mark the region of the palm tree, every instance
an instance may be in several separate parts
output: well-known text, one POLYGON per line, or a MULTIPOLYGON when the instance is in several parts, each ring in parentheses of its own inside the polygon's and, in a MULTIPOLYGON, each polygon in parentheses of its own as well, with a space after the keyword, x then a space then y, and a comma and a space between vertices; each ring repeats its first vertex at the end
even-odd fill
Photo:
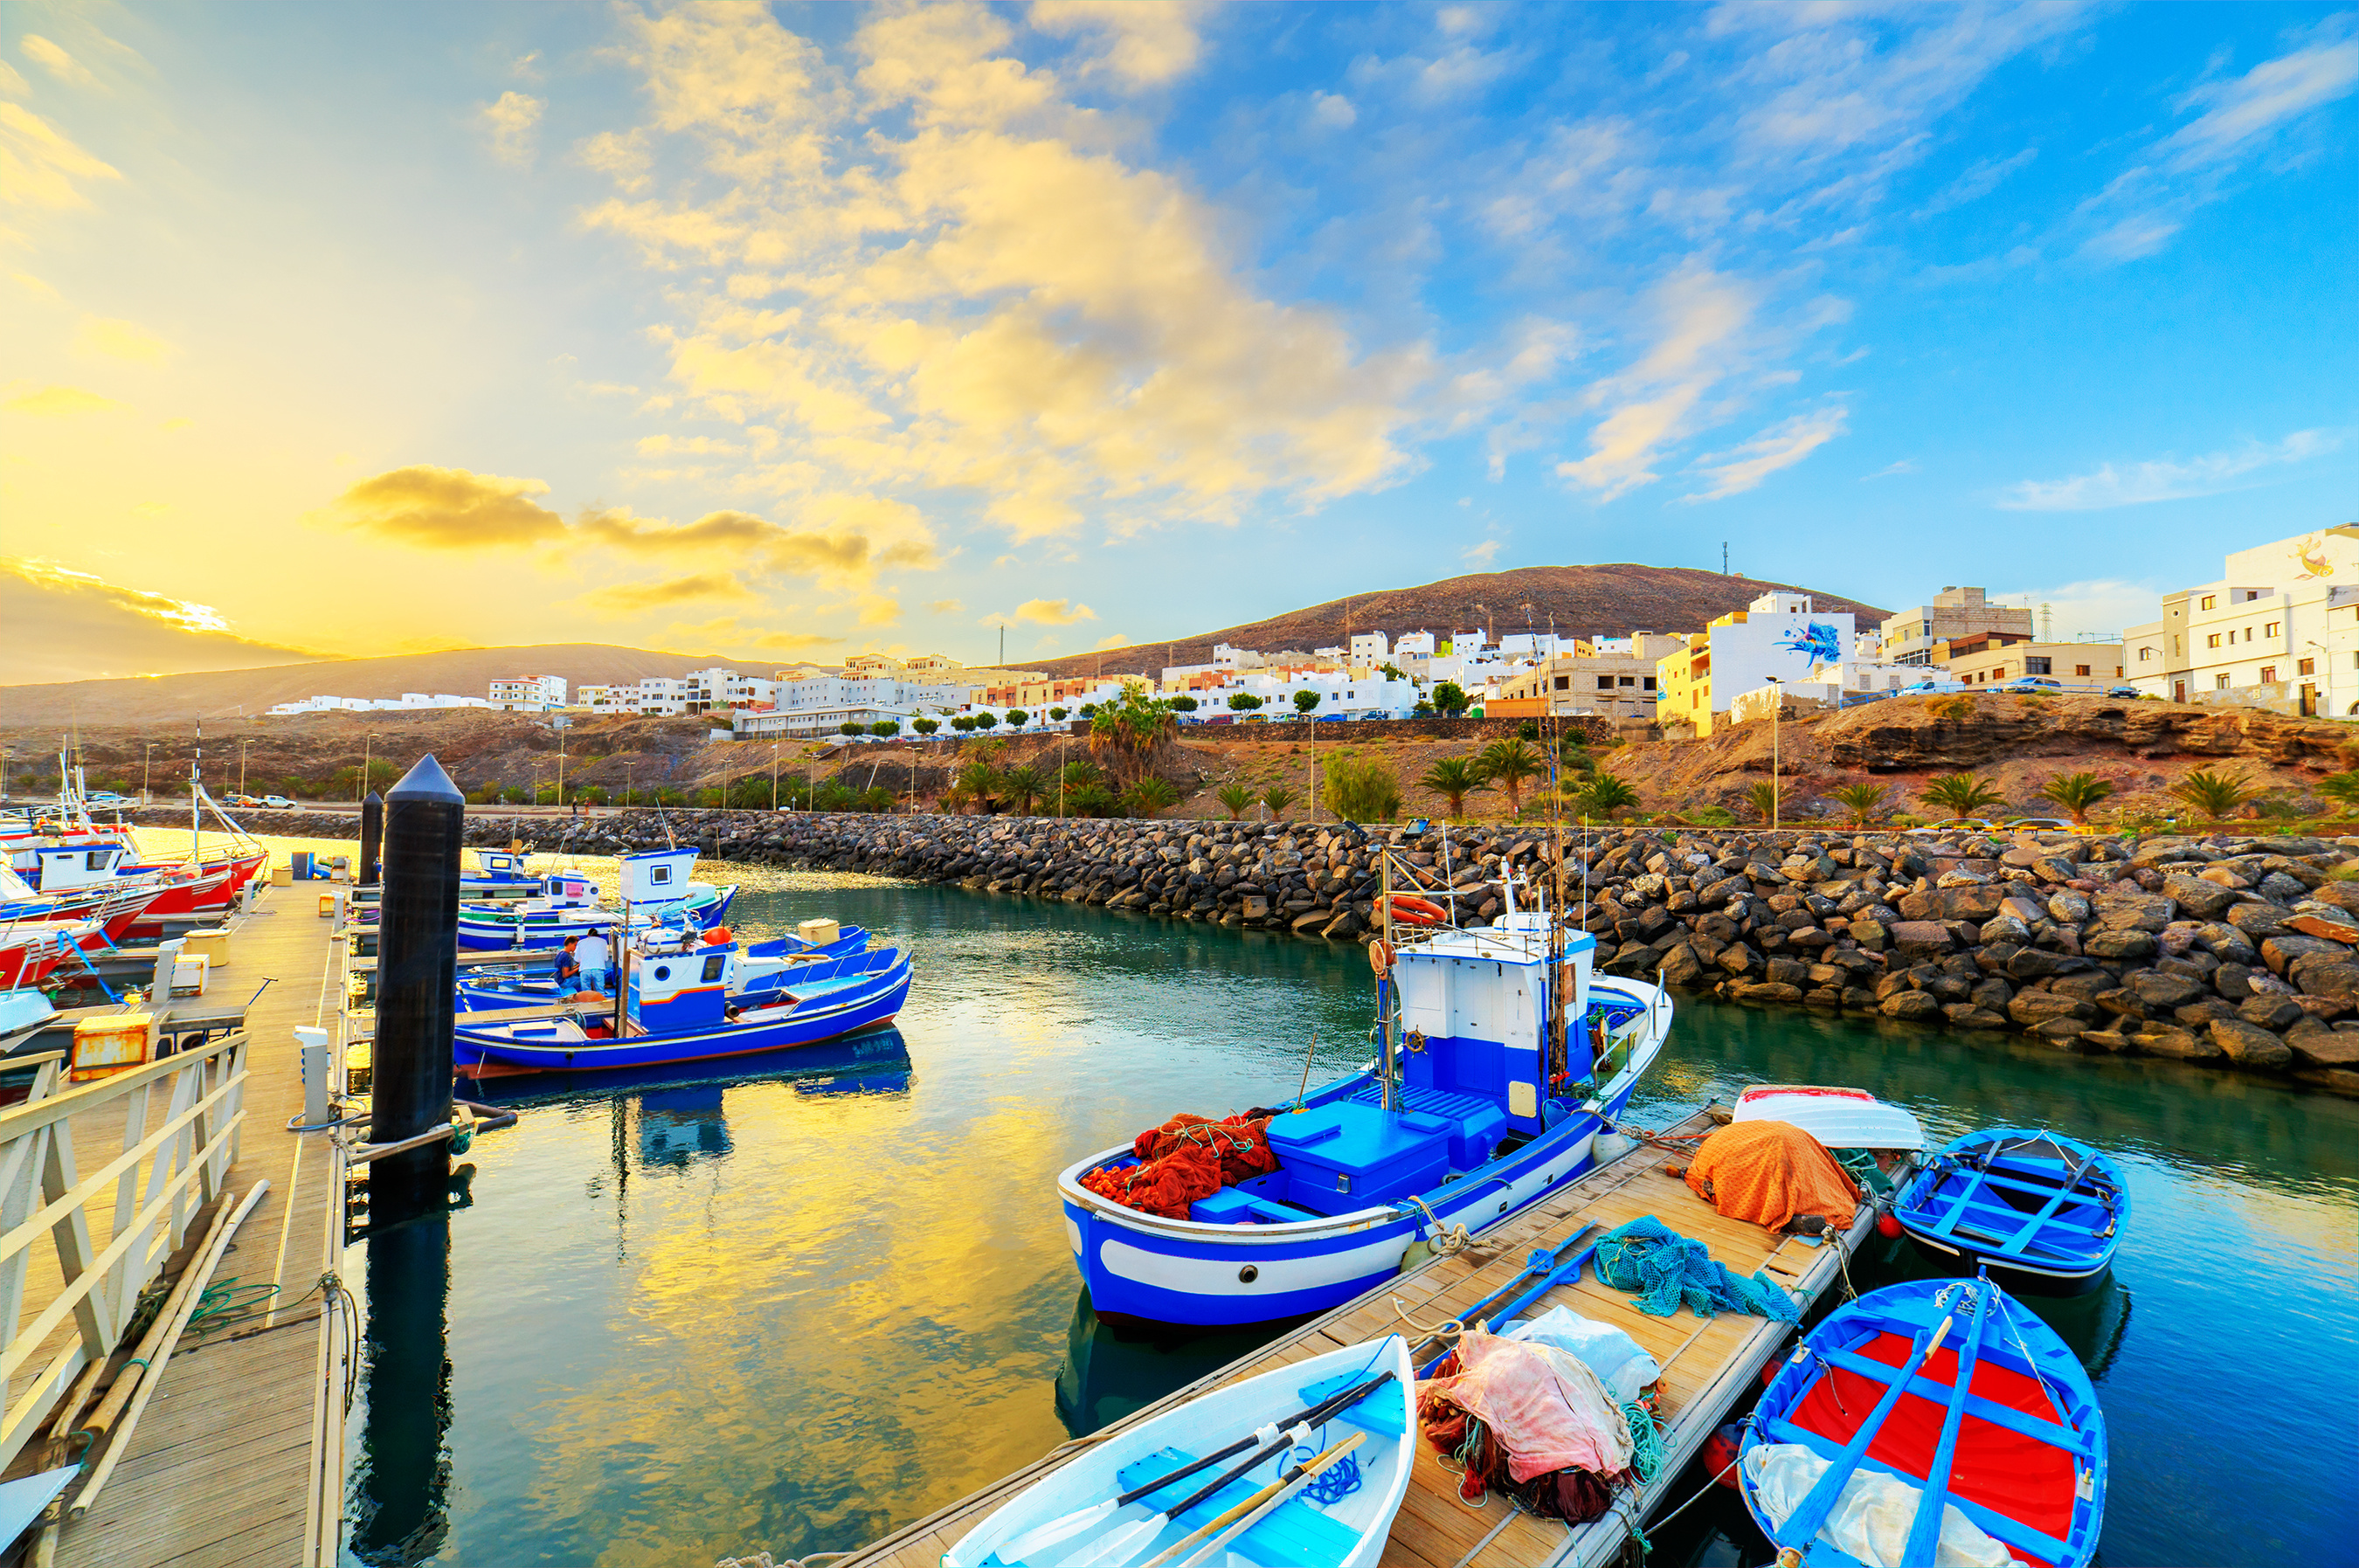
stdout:
POLYGON ((968 763, 958 772, 957 784, 975 805, 979 813, 987 813, 991 808, 993 801, 1001 796, 1004 787, 1001 773, 987 762, 976 761, 968 763))
POLYGON ((2347 808, 2359 806, 2359 769, 2332 774, 2321 781, 2316 787, 2318 793, 2347 808))
POLYGON ((1251 788, 1240 782, 1232 782, 1223 785, 1214 793, 1214 799, 1227 811, 1230 820, 1240 820, 1244 812, 1254 805, 1257 797, 1251 788))
POLYGON ((1543 758, 1519 739, 1503 739, 1487 744, 1476 760, 1486 776, 1507 795, 1510 813, 1520 812, 1520 791, 1524 783, 1542 772, 1543 758))
POLYGON ((1868 827, 1882 813, 1889 790, 1886 786, 1879 786, 1862 783, 1832 792, 1832 797, 1843 806, 1851 814, 1853 827, 1868 827))
POLYGON ((1449 814, 1453 819, 1464 816, 1464 797, 1474 791, 1490 787, 1487 778, 1478 761, 1471 757, 1446 758, 1434 762, 1419 781, 1420 787, 1444 796, 1448 803, 1449 814))
POLYGON ((1007 769, 1000 777, 1001 791, 1011 810, 1017 816, 1030 816, 1036 803, 1045 792, 1046 783, 1037 766, 1028 763, 1007 769))
POLYGON ((1970 816, 1984 807, 1998 804, 2005 798, 2002 793, 1984 780, 1968 772, 1933 777, 1919 792, 1921 799, 1942 808, 1954 817, 1970 816))
POLYGON ((1298 793, 1293 787, 1281 784, 1270 786, 1262 793, 1261 803, 1269 812, 1273 817, 1279 816, 1298 797, 1298 793))
POLYGON ((1609 817, 1617 811, 1636 806, 1641 803, 1637 791, 1617 775, 1601 769, 1594 773, 1577 794, 1584 816, 1609 817))
POLYGON ((2254 795, 2245 775, 2199 770, 2191 772, 2169 789, 2168 793, 2201 812, 2214 825, 2254 795))
POLYGON ((1752 784, 1745 791, 1745 797, 1747 806, 1765 826, 1771 820, 1777 804, 1777 793, 1776 784, 1766 781, 1752 784))
POLYGON ((1180 797, 1177 789, 1158 775, 1147 774, 1134 782, 1120 795, 1121 804, 1135 816, 1148 817, 1177 804, 1180 797))
POLYGON ((2060 776, 2048 782, 2038 792, 2039 795, 2068 811, 2076 824, 2085 825, 2088 812, 2116 792, 2114 785, 2086 771, 2060 776))
POLYGON ((1093 754, 1104 753, 1114 760, 1117 773, 1133 768, 1144 773, 1158 749, 1177 736, 1177 714, 1165 704, 1147 698, 1136 685, 1125 687, 1120 702, 1102 705, 1092 717, 1088 745, 1093 754))

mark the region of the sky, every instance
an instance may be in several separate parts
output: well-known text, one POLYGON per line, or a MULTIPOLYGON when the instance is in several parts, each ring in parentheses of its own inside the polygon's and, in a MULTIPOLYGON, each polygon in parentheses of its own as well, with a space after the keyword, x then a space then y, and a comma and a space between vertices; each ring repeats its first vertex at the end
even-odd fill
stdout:
POLYGON ((1901 609, 1954 583, 2052 607, 2060 636, 2150 619, 2158 593, 2217 577, 2224 552, 2359 518, 2359 11, 2305 5, 1212 5, 1050 0, 1018 6, 49 5, 0 11, 0 682, 154 673, 483 644, 599 641, 780 664, 877 651, 1017 661, 1185 635, 1360 591, 1525 565, 1630 560, 1743 571, 1901 609))

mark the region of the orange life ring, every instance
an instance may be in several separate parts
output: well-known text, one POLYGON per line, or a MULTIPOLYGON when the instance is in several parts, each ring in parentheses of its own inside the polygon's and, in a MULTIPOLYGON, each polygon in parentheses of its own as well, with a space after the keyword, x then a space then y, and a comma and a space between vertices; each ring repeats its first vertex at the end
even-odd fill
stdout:
POLYGON ((1368 948, 1369 959, 1373 971, 1381 978, 1389 973, 1394 963, 1394 950, 1389 943, 1379 937, 1370 944, 1368 948))
POLYGON ((1421 897, 1406 894, 1394 894, 1391 899, 1391 913, 1395 919, 1423 925, 1435 925, 1448 921, 1447 913, 1441 906, 1421 897))

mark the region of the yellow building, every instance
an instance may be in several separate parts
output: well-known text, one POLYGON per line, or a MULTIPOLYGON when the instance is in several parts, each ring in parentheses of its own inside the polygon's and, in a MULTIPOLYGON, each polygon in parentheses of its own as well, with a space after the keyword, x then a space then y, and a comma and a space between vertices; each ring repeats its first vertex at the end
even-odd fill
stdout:
POLYGON ((1684 646, 1657 661, 1657 723, 1667 726, 1691 726, 1698 740, 1712 733, 1713 717, 1711 630, 1746 622, 1749 611, 1739 609, 1712 621, 1705 632, 1687 635, 1684 646))

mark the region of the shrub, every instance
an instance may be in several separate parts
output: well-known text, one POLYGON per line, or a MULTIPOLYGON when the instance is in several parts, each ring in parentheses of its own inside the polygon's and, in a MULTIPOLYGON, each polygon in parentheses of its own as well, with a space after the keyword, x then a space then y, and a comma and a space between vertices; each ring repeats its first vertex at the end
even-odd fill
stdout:
POLYGON ((1279 816, 1299 798, 1298 792, 1290 786, 1284 784, 1276 784, 1266 789, 1261 795, 1261 803, 1274 817, 1279 816))
POLYGON ((1214 798, 1226 811, 1231 820, 1238 820, 1256 801, 1256 794, 1250 787, 1239 782, 1232 782, 1220 787, 1214 794, 1214 798))
POLYGON ((1520 792, 1524 783, 1543 771, 1544 757, 1519 740, 1499 740, 1484 747, 1474 761, 1485 780, 1494 783, 1507 795, 1510 811, 1521 810, 1520 792))
POLYGON ((877 784, 861 792, 858 797, 858 808, 865 812, 878 814, 891 813, 896 807, 898 798, 893 789, 877 784))
POLYGON ((1749 785, 1745 794, 1745 799, 1748 807, 1761 823, 1767 825, 1777 812, 1779 801, 1777 786, 1772 783, 1765 781, 1749 785))
POLYGON ((1178 803, 1180 795, 1176 788, 1158 775, 1147 774, 1136 781, 1122 792, 1119 802, 1133 816, 1150 817, 1178 803))
POLYGON ((864 728, 858 721, 847 720, 840 724, 839 732, 847 736, 856 736, 864 733, 864 728))
POLYGON ((534 793, 533 804, 540 806, 555 806, 560 804, 557 787, 552 784, 541 786, 534 793))
POLYGON ((1097 711, 1097 704, 1082 704, 1078 710, 1079 717, 1085 719, 1091 719, 1094 717, 1097 711))
POLYGON ((2214 824, 2255 796, 2245 776, 2197 769, 2169 787, 2168 793, 2201 813, 2214 824))
POLYGON ((1967 772, 1934 777, 1919 792, 1921 798, 1956 816, 1971 816, 1985 807, 2002 803, 2004 795, 1988 782, 1967 772))
POLYGON ((1721 827, 1734 826, 1737 820, 1734 813, 1717 805, 1706 805, 1688 813, 1689 820, 1697 826, 1721 827))
POLYGON ((1004 797, 1013 812, 1020 816, 1030 816, 1046 787, 1046 781, 1038 768, 1029 763, 1007 769, 1001 776, 1001 786, 1004 797))
POLYGON ((1323 764, 1325 805, 1341 819, 1357 822, 1391 821, 1398 816, 1402 802, 1398 778, 1387 765, 1376 759, 1338 755, 1323 764))
POLYGON ((727 806, 726 792, 722 789, 707 787, 697 792, 697 804, 706 808, 719 808, 727 806))
POLYGON ((1420 787, 1446 797, 1449 816, 1462 817, 1465 811, 1464 802, 1467 795, 1490 786, 1488 779, 1479 762, 1473 757, 1443 758, 1431 764, 1419 781, 1420 787))
POLYGON ((1169 706, 1177 712, 1193 712, 1198 710, 1201 705, 1198 699, 1192 696, 1182 694, 1169 699, 1169 706))
POLYGON ((974 728, 974 720, 971 718, 963 715, 954 717, 950 720, 953 730, 961 732, 972 731, 974 728))
POLYGON ((868 732, 882 739, 897 736, 900 729, 899 721, 896 719, 884 719, 872 723, 868 728, 868 732))
POLYGON ((2318 793, 2345 808, 2343 815, 2349 815, 2349 808, 2359 807, 2359 769, 2334 773, 2321 781, 2316 787, 2318 793))
POLYGON ((577 792, 576 798, 582 805, 603 806, 610 799, 608 793, 603 786, 590 785, 577 792))
POLYGON ((1539 728, 1537 720, 1533 719, 1525 719, 1518 723, 1516 732, 1516 738, 1527 742, 1537 742, 1539 739, 1539 728))
POLYGON ((666 785, 657 788, 653 793, 656 803, 668 807, 684 806, 687 803, 685 793, 678 787, 666 785))
POLYGON ((1861 827, 1871 826, 1883 814, 1885 803, 1890 792, 1888 787, 1859 783, 1832 792, 1832 797, 1843 806, 1850 814, 1852 826, 1861 827))
POLYGON ((1068 710, 1060 706, 1050 707, 1047 713, 1050 722, 1062 722, 1066 719, 1068 710))
POLYGON ((1591 776, 1578 793, 1584 816, 1600 818, 1609 818, 1618 812, 1636 806, 1641 799, 1637 791, 1627 783, 1610 772, 1599 770, 1591 776))
POLYGON ((912 729, 922 736, 930 736, 936 733, 941 726, 939 719, 922 717, 912 720, 912 729))
POLYGON ((847 812, 858 809, 859 795, 841 780, 830 779, 820 784, 813 795, 811 809, 822 812, 847 812))
POLYGON ((1092 781, 1076 789, 1069 789, 1066 801, 1068 816, 1084 817, 1104 817, 1112 815, 1119 804, 1112 792, 1101 782, 1092 781))
POLYGON ((2087 812, 2115 793, 2114 785, 2086 771, 2060 776, 2048 782, 2038 792, 2039 796, 2065 809, 2076 823, 2086 825, 2087 812))

